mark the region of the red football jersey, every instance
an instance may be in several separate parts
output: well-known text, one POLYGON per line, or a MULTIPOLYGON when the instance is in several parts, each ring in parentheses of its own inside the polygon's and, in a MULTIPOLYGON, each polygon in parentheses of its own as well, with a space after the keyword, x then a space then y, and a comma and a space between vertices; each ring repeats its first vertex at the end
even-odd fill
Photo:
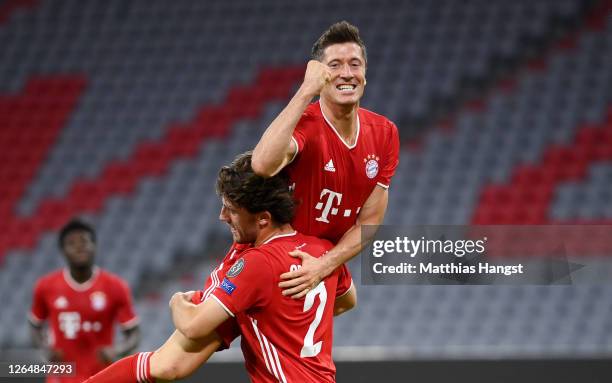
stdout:
POLYGON ((81 284, 74 280, 67 269, 59 270, 41 277, 35 285, 30 320, 37 325, 48 319, 50 332, 49 339, 52 347, 62 351, 65 362, 75 362, 76 376, 71 378, 47 378, 48 382, 62 381, 67 382, 82 381, 107 366, 97 356, 98 349, 112 345, 114 333, 113 324, 118 321, 122 327, 127 328, 137 325, 138 321, 133 308, 130 290, 126 283, 116 275, 96 267, 90 280, 81 284))
POLYGON ((240 258, 240 254, 251 247, 251 244, 239 244, 234 242, 228 251, 222 262, 213 270, 205 282, 203 292, 198 301, 194 301, 194 303, 198 303, 207 299, 212 292, 220 283, 220 278, 222 279, 225 274, 238 258, 240 258))
POLYGON ((337 243, 347 230, 354 225, 360 210, 376 185, 388 188, 399 160, 399 138, 396 126, 384 117, 362 108, 358 110, 356 142, 351 147, 343 140, 322 112, 320 103, 316 102, 308 106, 297 125, 293 135, 298 151, 292 161, 286 168, 295 188, 294 195, 299 204, 293 226, 298 231, 337 243))
MULTIPOLYGON (((211 294, 220 284, 227 271, 231 268, 236 261, 241 258, 241 253, 250 248, 251 248, 251 244, 239 244, 234 242, 221 263, 215 268, 205 282, 203 290, 192 297, 192 302, 195 304, 199 304, 208 298, 211 294)), ((220 351, 229 347, 232 341, 240 335, 240 330, 235 320, 231 319, 226 321, 217 328, 216 331, 223 341, 223 345, 217 350, 220 351)))
MULTIPOLYGON (((272 237, 260 246, 241 252, 210 296, 222 305, 227 312, 235 318, 227 321, 237 323, 242 339, 241 344, 247 370, 253 382, 335 382, 335 366, 332 359, 333 319, 333 310, 335 298, 349 291, 352 281, 346 267, 339 268, 326 278, 303 299, 296 300, 282 295, 282 291, 278 286, 280 274, 300 267, 300 260, 287 255, 293 249, 301 249, 316 257, 320 257, 333 246, 330 242, 295 232, 291 234, 272 237)), ((225 340, 223 331, 217 329, 225 340)))

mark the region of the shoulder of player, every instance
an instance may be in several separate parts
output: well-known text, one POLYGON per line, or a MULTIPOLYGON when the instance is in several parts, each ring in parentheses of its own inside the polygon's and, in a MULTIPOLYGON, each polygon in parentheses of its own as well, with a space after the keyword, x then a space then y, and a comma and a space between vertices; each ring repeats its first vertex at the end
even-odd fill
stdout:
POLYGON ((305 243, 307 247, 312 248, 321 248, 324 252, 330 249, 334 246, 333 243, 326 239, 300 233, 298 233, 300 242, 305 243))
POLYGON ((311 102, 306 108, 302 114, 303 117, 308 117, 312 118, 314 117, 321 116, 319 102, 311 102))
MULTIPOLYGON (((272 241, 250 249, 244 252, 242 258, 244 258, 250 262, 255 262, 271 270, 278 267, 284 268, 286 262, 289 256, 288 253, 293 250, 301 244, 305 242, 309 244, 314 243, 311 241, 306 241, 304 236, 299 233, 296 234, 298 235, 278 238, 272 241)), ((320 240, 315 237, 311 237, 318 244, 320 240)))
POLYGON ((382 115, 369 110, 365 108, 360 107, 359 109, 360 123, 363 125, 369 125, 378 127, 382 127, 390 131, 393 129, 397 129, 395 124, 390 120, 386 117, 382 115))
POLYGON ((315 257, 321 256, 334 246, 330 241, 313 236, 307 235, 300 233, 295 233, 297 235, 277 240, 267 245, 273 245, 272 249, 275 256, 277 256, 285 262, 287 254, 295 249, 303 250, 304 251, 315 257))
POLYGON ((314 102, 309 105, 303 112, 298 125, 301 125, 310 123, 314 123, 324 121, 323 115, 322 115, 319 104, 318 102, 314 102))
POLYGON ((54 281, 63 280, 63 269, 57 269, 43 275, 38 278, 36 283, 40 285, 44 284, 53 283, 54 281))
POLYGON ((258 265, 265 269, 271 268, 271 263, 269 257, 273 255, 273 252, 270 251, 270 249, 266 248, 266 245, 260 245, 262 246, 248 248, 241 253, 240 259, 243 259, 245 263, 258 265))
POLYGON ((228 250, 224 258, 224 262, 242 253, 251 248, 250 245, 239 244, 235 242, 233 242, 233 243, 228 250))
POLYGON ((105 282, 109 283, 114 286, 124 286, 129 288, 127 282, 120 276, 119 275, 104 269, 100 268, 98 277, 101 282, 105 282))

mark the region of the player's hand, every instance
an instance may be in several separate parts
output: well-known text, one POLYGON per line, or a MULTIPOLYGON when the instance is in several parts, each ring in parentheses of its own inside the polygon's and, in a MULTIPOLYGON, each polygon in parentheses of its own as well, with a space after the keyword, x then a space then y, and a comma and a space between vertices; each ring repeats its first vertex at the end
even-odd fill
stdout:
POLYGON ((310 256, 309 254, 300 250, 295 250, 289 253, 293 257, 302 259, 302 267, 297 270, 285 273, 279 277, 285 281, 279 282, 279 287, 283 288, 282 295, 289 296, 294 299, 298 299, 304 297, 308 292, 316 287, 323 278, 327 276, 325 271, 326 267, 323 259, 310 256))
POLYGON ((172 308, 172 307, 177 305, 178 304, 186 304, 184 303, 192 304, 192 298, 195 293, 195 291, 190 291, 186 292, 178 292, 174 294, 171 298, 169 302, 169 307, 172 308))
POLYGON ((106 347, 98 350, 98 358, 106 364, 110 364, 114 362, 117 358, 117 355, 115 351, 112 347, 106 347))
POLYGON ((62 362, 63 360, 63 353, 61 350, 53 348, 49 348, 44 351, 44 358, 50 362, 62 362))
POLYGON ((326 84, 331 82, 332 76, 331 72, 327 66, 316 60, 310 60, 307 65, 303 83, 301 87, 304 92, 309 96, 314 97, 319 95, 326 84))

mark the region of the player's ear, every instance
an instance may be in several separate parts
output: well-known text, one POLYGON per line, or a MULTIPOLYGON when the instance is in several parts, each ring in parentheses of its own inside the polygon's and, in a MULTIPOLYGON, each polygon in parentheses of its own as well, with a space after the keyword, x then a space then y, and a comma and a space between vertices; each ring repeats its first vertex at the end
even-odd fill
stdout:
POLYGON ((258 224, 260 227, 264 227, 270 225, 272 222, 272 218, 271 214, 267 211, 264 211, 258 215, 258 221, 257 219, 258 224))

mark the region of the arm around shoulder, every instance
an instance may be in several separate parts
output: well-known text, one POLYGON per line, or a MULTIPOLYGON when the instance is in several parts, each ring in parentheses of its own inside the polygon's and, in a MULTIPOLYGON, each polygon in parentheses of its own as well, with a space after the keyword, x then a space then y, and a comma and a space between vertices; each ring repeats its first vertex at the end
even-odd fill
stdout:
POLYGON ((324 259, 327 263, 325 276, 329 275, 331 272, 357 255, 362 249, 365 244, 369 243, 376 231, 377 230, 370 230, 362 231, 362 225, 375 226, 382 224, 386 212, 388 201, 388 190, 381 186, 376 186, 366 201, 357 218, 356 224, 351 227, 343 236, 335 247, 328 253, 324 259), (362 233, 366 236, 362 238, 362 233))

